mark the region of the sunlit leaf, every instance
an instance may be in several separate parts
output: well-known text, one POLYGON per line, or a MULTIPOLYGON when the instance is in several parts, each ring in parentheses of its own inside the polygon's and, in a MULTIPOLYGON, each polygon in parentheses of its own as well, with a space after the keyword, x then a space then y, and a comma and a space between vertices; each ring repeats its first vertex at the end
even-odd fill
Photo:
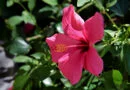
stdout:
POLYGON ((95 84, 94 84, 90 84, 89 89, 92 90, 97 87, 96 86, 95 84))
POLYGON ((117 3, 117 0, 108 0, 107 4, 106 2, 106 7, 109 7, 107 8, 111 7, 117 3))
POLYGON ((104 9, 103 2, 103 0, 94 0, 94 3, 97 8, 102 11, 104 11, 105 7, 104 9))
POLYGON ((60 79, 63 84, 67 87, 71 87, 72 86, 68 80, 64 78, 62 78, 60 79))
POLYGON ((20 2, 20 0, 19 0, 6 0, 6 6, 9 7, 13 6, 15 2, 16 3, 20 2))
POLYGON ((61 23, 57 23, 56 26, 56 30, 60 33, 64 33, 64 31, 63 31, 61 23))
POLYGON ((38 52, 31 55, 31 56, 35 58, 36 59, 41 59, 44 55, 44 53, 40 52, 38 52))
POLYGON ((86 3, 91 1, 89 0, 77 0, 77 6, 80 7, 84 5, 86 3))
POLYGON ((30 10, 31 12, 34 8, 36 3, 36 0, 28 0, 28 7, 30 10))
POLYGON ((122 74, 121 75, 120 71, 116 70, 113 70, 112 73, 113 81, 115 85, 119 87, 122 83, 123 79, 122 74))
POLYGON ((58 4, 58 0, 41 0, 47 4, 52 5, 50 6, 54 6, 58 4))
POLYGON ((17 55, 14 59, 14 61, 18 63, 22 63, 31 62, 32 60, 30 57, 22 55, 18 56, 17 55))
POLYGON ((99 81, 98 77, 94 77, 94 80, 93 78, 92 83, 95 83, 99 81))
POLYGON ((116 32, 116 31, 106 29, 105 32, 106 33, 110 35, 111 37, 115 37, 114 36, 116 32))
POLYGON ((20 70, 23 70, 28 72, 31 68, 30 65, 24 65, 20 67, 20 70))
POLYGON ((43 82, 45 86, 53 86, 53 83, 51 78, 49 77, 45 79, 44 78, 43 82))
POLYGON ((47 6, 44 7, 39 10, 39 13, 51 11, 52 13, 54 10, 54 8, 47 6))
POLYGON ((7 0, 6 5, 7 7, 11 7, 14 3, 14 1, 12 0, 7 0))
POLYGON ((9 18, 7 22, 9 24, 12 26, 15 26, 19 24, 23 21, 23 18, 20 16, 13 16, 9 18))
POLYGON ((36 20, 34 16, 30 13, 26 11, 23 11, 22 13, 22 17, 25 23, 29 23, 33 25, 37 24, 36 23, 36 20))
POLYGON ((12 41, 12 42, 7 48, 7 49, 11 54, 16 55, 21 54, 25 54, 29 52, 31 48, 30 45, 21 38, 19 37, 16 38, 16 39, 12 41))

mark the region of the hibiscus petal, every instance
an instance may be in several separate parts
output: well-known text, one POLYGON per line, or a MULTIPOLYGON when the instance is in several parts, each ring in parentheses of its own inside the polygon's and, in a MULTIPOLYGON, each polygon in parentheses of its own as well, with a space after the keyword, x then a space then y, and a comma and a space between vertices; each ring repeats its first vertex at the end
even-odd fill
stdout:
POLYGON ((69 59, 67 60, 63 60, 65 61, 58 62, 58 66, 60 70, 67 79, 70 80, 71 84, 76 84, 80 79, 82 75, 83 64, 84 60, 83 53, 82 54, 80 50, 78 50, 74 52, 69 54, 69 59))
POLYGON ((92 45, 87 52, 86 55, 86 57, 84 65, 85 69, 89 71, 91 73, 97 76, 102 72, 103 68, 103 61, 102 60, 95 49, 94 47, 93 49, 92 45))
POLYGON ((52 59, 54 62, 58 62, 59 60, 62 61, 67 58, 68 58, 68 53, 70 53, 74 51, 75 50, 77 50, 77 48, 73 47, 70 46, 78 45, 80 42, 67 36, 63 34, 56 34, 52 36, 47 38, 46 41, 49 46, 51 53, 52 59))
POLYGON ((63 11, 62 24, 63 30, 65 30, 66 26, 71 23, 71 15, 74 8, 71 4, 70 6, 64 8, 63 11))
POLYGON ((85 28, 84 33, 85 37, 90 41, 88 42, 95 43, 99 41, 103 38, 104 29, 103 18, 101 14, 97 12, 96 12, 94 16, 93 16, 87 20, 86 19, 84 26, 85 24, 85 28))
POLYGON ((82 31, 75 30, 74 27, 73 29, 71 25, 68 25, 65 30, 66 31, 66 35, 74 39, 82 41, 80 40, 83 40, 84 42, 85 38, 82 31))
POLYGON ((67 35, 75 39, 78 39, 83 37, 82 31, 84 27, 84 20, 74 11, 74 7, 71 5, 69 6, 65 8, 64 8, 63 12, 62 25, 64 31, 66 35, 67 35), (73 35, 72 37, 72 33, 74 33, 73 35), (78 34, 79 33, 81 34, 78 34))
POLYGON ((73 8, 73 12, 71 16, 71 23, 72 27, 76 30, 83 30, 84 25, 84 21, 74 10, 73 8))

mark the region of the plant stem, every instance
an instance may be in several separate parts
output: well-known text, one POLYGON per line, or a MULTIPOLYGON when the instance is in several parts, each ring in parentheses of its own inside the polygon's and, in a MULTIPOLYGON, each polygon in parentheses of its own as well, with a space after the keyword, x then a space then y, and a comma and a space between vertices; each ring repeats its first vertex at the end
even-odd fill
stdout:
POLYGON ((93 5, 93 2, 91 2, 87 4, 82 7, 78 10, 77 9, 77 13, 79 13, 86 8, 87 8, 92 5, 93 5))
POLYGON ((16 2, 26 11, 28 11, 25 7, 21 2, 16 2))
POLYGON ((37 35, 35 36, 34 36, 26 38, 27 41, 30 41, 35 40, 43 37, 41 36, 43 35, 37 35))
POLYGON ((88 89, 91 83, 94 78, 94 75, 91 75, 89 80, 87 84, 87 87, 88 89))
POLYGON ((106 15, 113 25, 113 28, 114 26, 117 30, 121 30, 119 28, 115 23, 107 12, 105 12, 105 16, 106 15))

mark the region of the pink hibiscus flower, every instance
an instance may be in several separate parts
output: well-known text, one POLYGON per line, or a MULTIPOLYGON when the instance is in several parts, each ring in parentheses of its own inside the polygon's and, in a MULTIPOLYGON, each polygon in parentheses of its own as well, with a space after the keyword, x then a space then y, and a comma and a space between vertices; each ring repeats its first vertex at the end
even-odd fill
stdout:
POLYGON ((84 20, 74 11, 74 7, 71 5, 65 8, 64 8, 63 12, 62 25, 64 32, 64 34, 56 34, 52 36, 47 38, 46 41, 50 48, 52 58, 53 62, 59 63, 58 64, 58 66, 60 70, 67 79, 70 80, 71 84, 75 84, 80 80, 82 73, 83 68, 87 70, 94 75, 97 76, 102 72, 103 68, 103 62, 96 50, 93 46, 96 42, 100 41, 103 37, 104 32, 103 19, 102 15, 100 13, 96 12, 95 15, 90 18, 84 22, 84 20))

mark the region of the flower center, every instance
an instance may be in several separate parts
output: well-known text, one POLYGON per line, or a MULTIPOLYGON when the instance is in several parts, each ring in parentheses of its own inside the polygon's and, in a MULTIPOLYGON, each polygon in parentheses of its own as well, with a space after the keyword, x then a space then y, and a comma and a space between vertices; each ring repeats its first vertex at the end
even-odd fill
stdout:
POLYGON ((55 47, 54 51, 57 52, 63 52, 67 50, 67 46, 64 44, 56 44, 55 47))
POLYGON ((81 45, 77 45, 77 48, 82 50, 82 52, 84 52, 88 51, 89 47, 88 45, 82 44, 81 45))
POLYGON ((82 41, 82 45, 81 43, 82 47, 82 50, 83 52, 88 51, 89 47, 89 44, 86 42, 82 41))

